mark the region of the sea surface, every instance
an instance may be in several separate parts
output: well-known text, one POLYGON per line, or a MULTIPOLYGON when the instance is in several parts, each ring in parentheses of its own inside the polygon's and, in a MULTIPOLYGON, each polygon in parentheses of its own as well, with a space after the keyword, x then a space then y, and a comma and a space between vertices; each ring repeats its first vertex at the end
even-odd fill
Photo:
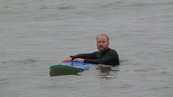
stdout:
POLYGON ((0 97, 173 97, 173 0, 0 0, 0 97), (69 56, 81 53, 88 53, 97 51, 95 36, 102 33, 104 33, 110 36, 110 48, 114 49, 118 52, 120 59, 120 66, 116 67, 107 66, 102 64, 92 66, 89 70, 82 72, 77 75, 71 75, 51 77, 49 74, 51 65, 58 64, 60 61, 69 56))

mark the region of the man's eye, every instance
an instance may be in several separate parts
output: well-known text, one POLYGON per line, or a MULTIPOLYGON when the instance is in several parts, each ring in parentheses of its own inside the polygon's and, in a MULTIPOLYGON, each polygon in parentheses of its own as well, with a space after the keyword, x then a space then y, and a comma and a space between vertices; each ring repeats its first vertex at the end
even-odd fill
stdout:
POLYGON ((105 43, 105 41, 98 41, 98 43, 105 43))

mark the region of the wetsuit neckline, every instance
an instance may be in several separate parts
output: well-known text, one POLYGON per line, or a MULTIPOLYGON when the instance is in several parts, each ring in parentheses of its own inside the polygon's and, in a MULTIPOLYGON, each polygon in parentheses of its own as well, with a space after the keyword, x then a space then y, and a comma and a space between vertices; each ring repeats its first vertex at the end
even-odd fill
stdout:
POLYGON ((111 49, 109 48, 106 49, 106 50, 102 52, 100 51, 101 54, 103 54, 111 49))

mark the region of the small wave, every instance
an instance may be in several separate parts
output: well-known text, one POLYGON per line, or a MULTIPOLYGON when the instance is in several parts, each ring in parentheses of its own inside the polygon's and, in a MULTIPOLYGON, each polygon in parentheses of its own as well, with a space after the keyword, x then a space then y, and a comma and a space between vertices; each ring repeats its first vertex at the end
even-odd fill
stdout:
POLYGON ((62 9, 74 9, 76 8, 72 5, 62 4, 59 5, 55 8, 62 9))
POLYGON ((127 59, 120 59, 120 66, 124 64, 127 64, 129 60, 127 59))
POLYGON ((41 5, 41 9, 76 9, 75 6, 74 6, 70 4, 65 4, 53 5, 49 4, 51 5, 41 5))
POLYGON ((39 61, 35 59, 26 59, 24 60, 16 60, 4 61, 0 62, 4 64, 14 63, 27 64, 29 64, 34 63, 39 61))
POLYGON ((101 79, 105 79, 110 80, 108 79, 116 78, 116 76, 114 75, 118 74, 116 73, 120 71, 118 67, 119 66, 116 66, 112 67, 114 66, 99 64, 101 65, 97 65, 96 68, 96 70, 100 71, 99 72, 99 76, 101 79))
POLYGON ((7 78, 2 78, 4 79, 0 79, 0 82, 3 82, 9 79, 7 78))
POLYGON ((38 61, 34 59, 26 59, 24 60, 18 60, 17 63, 23 63, 25 64, 34 63, 38 61))
POLYGON ((108 8, 115 7, 121 3, 120 0, 116 0, 118 1, 106 2, 104 2, 100 4, 100 7, 103 8, 108 8))

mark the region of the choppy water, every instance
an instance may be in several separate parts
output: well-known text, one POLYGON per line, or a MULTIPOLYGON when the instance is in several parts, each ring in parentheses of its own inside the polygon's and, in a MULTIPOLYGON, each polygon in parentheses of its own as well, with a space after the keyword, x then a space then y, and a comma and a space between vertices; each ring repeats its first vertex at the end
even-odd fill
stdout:
POLYGON ((0 0, 0 97, 55 97, 59 96, 66 97, 145 97, 172 97, 173 83, 173 42, 173 0, 0 0), (96 35, 102 33, 109 34, 111 43, 110 47, 116 49, 120 56, 121 64, 119 67, 115 67, 111 70, 107 67, 92 66, 88 71, 82 72, 79 76, 74 75, 51 77, 49 75, 49 66, 59 63, 63 59, 70 55, 73 55, 79 53, 86 53, 96 51, 95 39, 96 35))

